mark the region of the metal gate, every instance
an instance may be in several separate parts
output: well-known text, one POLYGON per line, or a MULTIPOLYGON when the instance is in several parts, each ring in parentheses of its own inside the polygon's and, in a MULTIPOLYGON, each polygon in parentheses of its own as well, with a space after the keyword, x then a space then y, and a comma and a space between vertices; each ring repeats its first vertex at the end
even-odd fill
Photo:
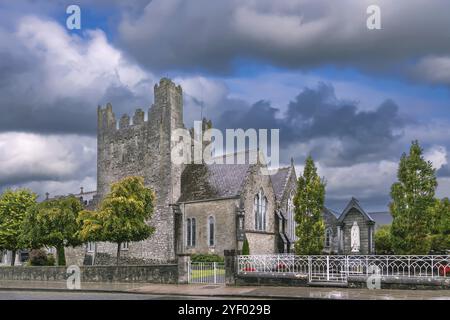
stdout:
POLYGON ((225 270, 224 263, 214 262, 189 262, 188 279, 188 283, 209 284, 225 284, 225 270))
POLYGON ((348 270, 345 256, 314 256, 309 259, 309 282, 325 282, 346 283, 347 281, 348 270))

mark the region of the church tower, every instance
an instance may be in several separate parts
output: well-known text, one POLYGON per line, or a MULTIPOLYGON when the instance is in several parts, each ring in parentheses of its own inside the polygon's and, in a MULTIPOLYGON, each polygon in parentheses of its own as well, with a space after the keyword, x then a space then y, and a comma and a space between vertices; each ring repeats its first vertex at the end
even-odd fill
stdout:
POLYGON ((110 184, 127 176, 140 176, 144 177, 145 184, 153 189, 156 195, 155 213, 149 223, 155 227, 155 233, 148 239, 142 242, 130 244, 128 254, 133 257, 160 262, 171 261, 175 259, 175 219, 171 205, 177 201, 180 195, 182 166, 173 164, 171 157, 171 136, 174 130, 184 127, 183 122, 183 100, 181 87, 175 85, 170 79, 164 78, 154 86, 154 103, 149 109, 147 122, 144 118, 144 112, 140 109, 136 110, 131 123, 129 115, 123 115, 119 121, 118 126, 110 103, 105 109, 98 108, 98 147, 97 174, 98 194, 101 199, 109 192, 110 184))

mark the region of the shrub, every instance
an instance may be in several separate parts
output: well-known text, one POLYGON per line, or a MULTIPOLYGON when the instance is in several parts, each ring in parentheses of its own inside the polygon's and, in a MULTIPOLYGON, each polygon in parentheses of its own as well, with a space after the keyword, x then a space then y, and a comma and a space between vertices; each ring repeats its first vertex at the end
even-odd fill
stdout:
POLYGON ((384 225, 379 228, 375 233, 375 249, 377 254, 393 254, 392 241, 391 233, 390 228, 391 230, 390 225, 384 225))
POLYGON ((194 262, 223 262, 224 260, 224 258, 216 254, 193 254, 191 257, 191 261, 194 262))
POLYGON ((30 251, 29 260, 29 265, 34 266, 51 266, 55 265, 55 259, 53 255, 54 254, 47 254, 46 250, 40 249, 34 249, 30 251))

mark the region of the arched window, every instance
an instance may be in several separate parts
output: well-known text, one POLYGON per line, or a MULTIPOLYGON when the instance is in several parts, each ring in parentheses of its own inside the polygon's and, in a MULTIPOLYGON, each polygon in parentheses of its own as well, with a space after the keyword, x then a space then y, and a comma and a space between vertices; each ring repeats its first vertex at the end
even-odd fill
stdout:
POLYGON ((210 216, 208 219, 208 242, 209 246, 214 246, 215 244, 215 220, 213 216, 210 216))
POLYGON ((256 195, 254 199, 254 208, 255 224, 255 229, 258 230, 258 209, 259 199, 259 195, 256 195))
POLYGON ((261 231, 265 231, 266 229, 266 219, 267 203, 267 199, 264 195, 262 190, 260 190, 258 194, 255 197, 254 201, 255 221, 255 229, 261 231))
POLYGON ((294 206, 294 200, 293 202, 294 196, 294 192, 291 192, 291 193, 288 199, 287 208, 287 234, 289 238, 291 241, 295 241, 296 239, 295 231, 296 227, 295 217, 294 206))
POLYGON ((196 219, 194 218, 192 218, 192 246, 195 247, 196 243, 196 219))
POLYGON ((189 218, 188 217, 186 226, 187 228, 186 236, 187 238, 187 246, 189 246, 194 247, 196 242, 196 219, 194 218, 189 218))
POLYGON ((333 237, 331 228, 327 228, 326 230, 325 237, 325 247, 329 248, 331 245, 332 237, 332 235, 333 237))

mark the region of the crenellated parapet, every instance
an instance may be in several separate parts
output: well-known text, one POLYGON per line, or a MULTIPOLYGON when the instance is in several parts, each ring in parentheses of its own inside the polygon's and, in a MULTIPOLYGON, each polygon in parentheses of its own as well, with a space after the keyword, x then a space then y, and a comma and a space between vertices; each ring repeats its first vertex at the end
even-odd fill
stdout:
POLYGON ((134 116, 131 118, 128 114, 124 114, 120 117, 119 121, 117 121, 111 105, 112 104, 108 103, 105 108, 98 106, 98 130, 99 134, 113 134, 117 132, 129 130, 135 126, 137 127, 141 127, 148 121, 145 121, 145 112, 140 108, 136 110, 134 116))

